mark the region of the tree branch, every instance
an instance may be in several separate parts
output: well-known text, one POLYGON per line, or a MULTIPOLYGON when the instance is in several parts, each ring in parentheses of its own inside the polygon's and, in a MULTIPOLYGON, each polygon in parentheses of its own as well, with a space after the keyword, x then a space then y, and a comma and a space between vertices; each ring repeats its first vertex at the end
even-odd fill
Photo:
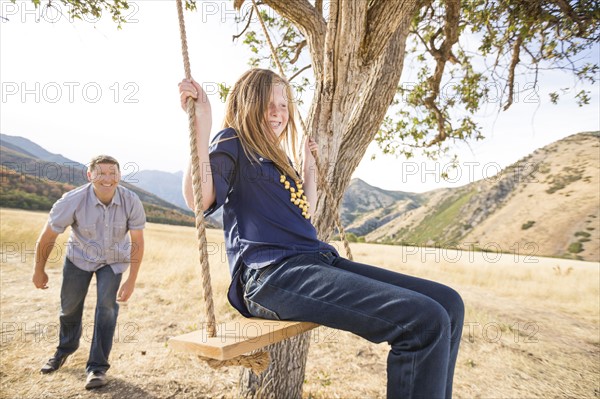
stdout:
POLYGON ((297 26, 306 39, 309 45, 315 76, 319 76, 323 68, 323 53, 326 28, 326 22, 320 13, 306 0, 296 0, 292 1, 286 0, 264 0, 264 3, 297 26))
POLYGON ((311 66, 310 63, 299 70, 290 77, 288 79, 289 83, 290 82, 296 77, 302 73, 304 71, 312 67, 311 66))
POLYGON ((333 110, 333 99, 335 87, 335 74, 336 56, 335 52, 336 48, 338 20, 340 0, 331 0, 330 5, 323 51, 323 59, 321 79, 322 83, 321 87, 322 95, 321 102, 325 105, 320 114, 317 126, 319 126, 324 129, 327 136, 333 135, 331 128, 332 123, 331 118, 333 110))
POLYGON ((434 57, 443 56, 439 53, 441 52, 441 47, 440 49, 436 48, 435 43, 435 41, 439 35, 441 35, 445 31, 441 28, 440 28, 431 36, 429 46, 434 57))
POLYGON ((452 55, 451 48, 458 40, 458 31, 460 16, 460 4, 459 0, 446 1, 446 20, 443 29, 445 38, 439 48, 432 53, 436 61, 436 66, 434 75, 429 78, 430 91, 430 95, 424 99, 424 106, 435 114, 438 127, 438 135, 426 146, 432 146, 447 139, 447 132, 446 128, 447 120, 435 102, 439 95, 440 85, 444 72, 445 66, 447 61, 455 62, 457 58, 452 55))
POLYGON ((427 42, 418 31, 419 30, 411 30, 410 33, 415 35, 421 42, 427 51, 431 53, 433 50, 429 48, 429 44, 427 42))
POLYGON ((514 42, 513 47, 511 62, 509 67, 508 86, 508 96, 507 101, 503 109, 505 111, 513 104, 514 87, 515 71, 516 67, 520 60, 519 56, 523 39, 522 35, 518 35, 517 40, 514 42))
POLYGON ((315 0, 315 4, 314 6, 319 15, 322 15, 323 11, 323 0, 315 0))
POLYGON ((232 40, 234 41, 236 40, 244 34, 249 27, 252 20, 253 12, 254 12, 254 8, 251 8, 248 14, 247 13, 248 17, 247 23, 243 30, 238 34, 237 35, 233 35, 232 40))
POLYGON ((294 57, 290 60, 291 65, 296 63, 301 53, 303 48, 307 45, 307 41, 305 40, 302 41, 296 44, 295 53, 294 57))
POLYGON ((389 42, 390 37, 395 33, 403 20, 403 15, 408 12, 415 10, 416 0, 388 0, 386 1, 378 1, 373 4, 367 12, 365 36, 362 41, 361 46, 361 59, 366 63, 379 57, 382 53, 389 42))
POLYGON ((576 14, 571 6, 567 1, 563 0, 552 0, 551 2, 557 5, 564 14, 574 22, 576 23, 578 27, 580 32, 583 30, 581 26, 581 22, 579 16, 576 14))

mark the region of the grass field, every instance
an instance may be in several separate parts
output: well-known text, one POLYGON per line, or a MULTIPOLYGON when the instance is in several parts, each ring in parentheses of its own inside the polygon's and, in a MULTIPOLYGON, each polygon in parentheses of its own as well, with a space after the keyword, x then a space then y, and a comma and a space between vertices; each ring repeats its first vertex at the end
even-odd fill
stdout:
MULTIPOLYGON (((59 372, 47 376, 39 374, 39 369, 56 348, 62 259, 68 234, 61 235, 47 269, 50 279, 48 290, 36 290, 31 282, 34 243, 46 220, 47 214, 0 208, 1 253, 0 276, 2 337, 0 347, 0 398, 235 398, 240 370, 235 368, 214 371, 192 355, 172 353, 167 344, 168 337, 196 329, 203 313, 195 232, 193 228, 148 224, 145 234, 146 253, 135 292, 127 304, 121 306, 109 372, 110 384, 94 392, 83 390, 95 300, 95 284, 90 289, 84 315, 84 332, 80 348, 59 372)), ((455 398, 600 398, 600 265, 596 263, 560 259, 363 244, 352 244, 356 260, 449 284, 461 293, 467 308, 463 336, 455 377, 455 398)), ((304 387, 304 398, 385 398, 387 344, 374 345, 348 333, 320 327, 313 332, 304 387)), ((221 230, 208 231, 211 270, 218 322, 234 320, 237 314, 226 302, 224 294, 229 278, 221 230)))

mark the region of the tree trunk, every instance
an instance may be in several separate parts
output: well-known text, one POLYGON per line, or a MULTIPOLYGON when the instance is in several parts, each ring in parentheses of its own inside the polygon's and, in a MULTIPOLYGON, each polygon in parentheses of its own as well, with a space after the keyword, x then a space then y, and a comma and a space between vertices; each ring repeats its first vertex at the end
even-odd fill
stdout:
POLYGON ((364 60, 355 54, 361 51, 354 38, 354 44, 347 38, 339 46, 345 50, 337 55, 333 82, 329 83, 330 87, 316 83, 317 89, 309 117, 308 126, 309 134, 318 139, 321 160, 334 198, 326 198, 320 190, 314 223, 322 239, 328 240, 334 226, 334 218, 338 217, 338 211, 344 192, 350 181, 351 175, 362 159, 369 145, 373 140, 396 93, 403 66, 406 40, 409 31, 411 14, 406 13, 403 17, 397 30, 390 35, 389 42, 376 59, 364 60))
POLYGON ((265 348, 270 352, 271 360, 269 368, 264 372, 259 375, 254 374, 251 370, 245 368, 241 375, 239 384, 240 398, 297 399, 301 398, 307 357, 310 340, 310 331, 265 348))
MULTIPOLYGON (((307 0, 263 0, 263 2, 294 23, 306 37, 311 55, 316 87, 307 122, 308 134, 316 139, 319 145, 319 154, 334 198, 325 198, 323 190, 319 190, 319 198, 313 220, 321 239, 326 240, 330 237, 341 199, 353 173, 374 137, 396 92, 403 66, 406 42, 412 17, 417 10, 416 0, 390 0, 373 2, 370 8, 368 0, 330 0, 326 23, 307 0)), ((248 370, 243 371, 240 380, 240 396, 247 398, 301 398, 309 341, 309 333, 270 346, 271 362, 270 368, 258 377, 248 370)))

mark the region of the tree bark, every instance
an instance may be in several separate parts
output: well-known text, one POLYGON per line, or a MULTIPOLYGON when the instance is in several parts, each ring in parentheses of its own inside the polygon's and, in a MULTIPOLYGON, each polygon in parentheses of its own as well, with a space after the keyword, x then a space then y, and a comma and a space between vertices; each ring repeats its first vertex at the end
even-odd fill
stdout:
POLYGON ((414 0, 406 10, 405 14, 398 16, 401 20, 395 32, 390 35, 387 44, 376 58, 363 58, 357 53, 360 49, 360 41, 354 40, 353 46, 346 42, 336 56, 335 82, 332 89, 333 97, 317 82, 317 91, 313 100, 308 121, 308 133, 317 139, 320 149, 320 154, 334 198, 326 198, 320 193, 314 220, 315 226, 323 240, 329 239, 344 192, 350 181, 351 176, 366 152, 368 145, 372 142, 396 92, 403 66, 406 41, 409 31, 411 18, 416 9, 414 0), (328 108, 332 109, 327 121, 321 119, 321 114, 329 113, 328 108))
POLYGON ((259 375, 254 374, 251 370, 245 369, 241 374, 239 383, 240 397, 244 398, 291 399, 300 399, 302 396, 302 390, 304 379, 306 363, 310 340, 310 331, 306 333, 290 338, 280 343, 269 346, 264 349, 270 352, 271 360, 269 368, 264 372, 259 375))
MULTIPOLYGON (((415 0, 377 0, 369 9, 367 0, 330 0, 326 23, 321 13, 306 0, 263 0, 263 2, 294 23, 307 39, 315 77, 315 92, 307 120, 307 134, 317 140, 322 164, 335 198, 325 198, 323 189, 319 191, 319 198, 313 219, 320 238, 326 240, 330 237, 339 205, 350 178, 374 137, 396 92, 403 66, 405 47, 411 20, 418 8, 415 0)), ((269 347, 271 362, 270 368, 258 377, 248 370, 243 371, 240 380, 240 396, 247 398, 301 398, 310 337, 307 333, 269 347)))

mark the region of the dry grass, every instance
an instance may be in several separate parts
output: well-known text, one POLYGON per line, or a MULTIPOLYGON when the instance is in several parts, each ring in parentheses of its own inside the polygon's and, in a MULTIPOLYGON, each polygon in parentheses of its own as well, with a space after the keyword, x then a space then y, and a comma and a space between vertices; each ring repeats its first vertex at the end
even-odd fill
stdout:
MULTIPOLYGON (((166 344, 168 337, 197 328, 202 312, 198 259, 194 229, 151 224, 146 229, 147 251, 136 291, 128 304, 121 307, 117 332, 111 356, 110 385, 95 392, 86 392, 83 388, 85 362, 88 354, 96 286, 91 286, 84 317, 85 328, 81 347, 59 372, 49 376, 39 375, 39 369, 56 347, 62 253, 56 252, 47 268, 51 287, 44 291, 34 289, 31 282, 32 248, 46 218, 45 213, 1 209, 1 317, 2 329, 0 379, 0 398, 192 398, 235 397, 239 372, 236 368, 214 371, 191 355, 171 353, 166 344)), ((357 260, 447 283, 462 293, 467 309, 465 329, 455 377, 455 398, 536 398, 559 397, 600 398, 599 287, 599 264, 595 263, 539 258, 515 258, 511 255, 426 250, 398 247, 357 244, 352 246, 357 260)), ((304 389, 305 398, 377 398, 385 396, 385 362, 387 349, 385 344, 375 345, 347 333, 319 327, 313 334, 304 389)), ((224 293, 229 279, 221 231, 209 231, 212 276, 215 293, 224 293)), ((235 312, 220 294, 216 299, 218 322, 235 319, 235 312)), ((58 238, 66 241, 67 233, 58 238)))

